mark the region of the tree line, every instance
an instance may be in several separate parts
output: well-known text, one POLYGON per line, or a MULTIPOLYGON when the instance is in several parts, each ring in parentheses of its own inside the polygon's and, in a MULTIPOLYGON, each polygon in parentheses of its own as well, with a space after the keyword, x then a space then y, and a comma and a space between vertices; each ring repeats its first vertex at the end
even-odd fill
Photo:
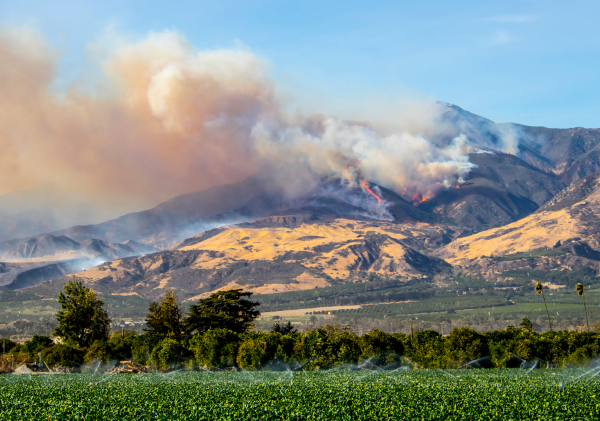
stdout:
MULTIPOLYGON (((368 362, 380 366, 394 364, 425 368, 494 367, 518 367, 525 361, 538 361, 541 366, 559 366, 584 363, 600 354, 600 333, 553 331, 542 333, 535 333, 528 319, 524 319, 519 326, 491 332, 481 333, 469 328, 456 328, 446 337, 433 330, 424 330, 408 334, 399 333, 391 334, 375 329, 359 337, 346 326, 326 326, 299 333, 291 324, 275 323, 270 332, 255 332, 252 324, 259 315, 258 303, 250 300, 252 293, 240 290, 220 291, 200 300, 184 313, 173 291, 167 291, 161 301, 150 303, 144 333, 126 332, 110 335, 110 320, 101 299, 78 279, 72 279, 57 296, 62 309, 56 315, 58 324, 53 333, 56 339, 37 334, 21 346, 8 339, 0 339, 0 349, 13 354, 27 354, 32 358, 39 356, 49 366, 59 365, 74 367, 93 360, 131 360, 163 370, 182 367, 192 367, 231 369, 276 369, 280 364, 301 363, 307 369, 322 369, 368 362)), ((583 297, 583 287, 577 285, 578 290, 583 297)), ((535 288, 542 293, 541 286, 535 288)))

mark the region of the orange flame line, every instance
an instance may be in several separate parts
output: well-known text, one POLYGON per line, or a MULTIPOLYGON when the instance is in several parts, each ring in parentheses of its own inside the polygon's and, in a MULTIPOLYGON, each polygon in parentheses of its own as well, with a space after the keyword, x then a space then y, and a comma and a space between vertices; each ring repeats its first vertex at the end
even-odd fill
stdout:
POLYGON ((381 199, 367 186, 364 180, 362 180, 362 186, 372 195, 377 199, 380 204, 382 203, 381 199))

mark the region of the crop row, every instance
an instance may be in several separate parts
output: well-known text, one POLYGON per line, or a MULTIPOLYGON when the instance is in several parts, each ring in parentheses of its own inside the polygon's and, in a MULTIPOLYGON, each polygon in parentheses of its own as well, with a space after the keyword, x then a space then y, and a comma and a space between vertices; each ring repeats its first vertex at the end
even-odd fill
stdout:
POLYGON ((262 420, 391 420, 404 419, 439 420, 582 419, 600 419, 600 383, 594 375, 599 370, 504 370, 442 370, 352 371, 335 370, 322 372, 175 372, 167 374, 113 375, 66 375, 0 376, 0 420, 64 420, 68 419, 119 420, 262 420))

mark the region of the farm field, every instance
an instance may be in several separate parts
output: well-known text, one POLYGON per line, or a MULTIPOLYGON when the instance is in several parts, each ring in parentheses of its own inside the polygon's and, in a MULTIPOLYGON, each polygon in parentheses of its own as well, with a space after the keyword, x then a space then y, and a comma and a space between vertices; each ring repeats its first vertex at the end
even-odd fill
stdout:
POLYGON ((339 370, 308 372, 298 371, 268 372, 174 372, 167 374, 111 375, 102 374, 42 375, 0 376, 0 420, 174 420, 387 420, 408 419, 431 420, 501 420, 532 419, 557 420, 598 419, 600 415, 600 380, 594 376, 600 369, 496 369, 492 370, 435 370, 355 371, 339 370))

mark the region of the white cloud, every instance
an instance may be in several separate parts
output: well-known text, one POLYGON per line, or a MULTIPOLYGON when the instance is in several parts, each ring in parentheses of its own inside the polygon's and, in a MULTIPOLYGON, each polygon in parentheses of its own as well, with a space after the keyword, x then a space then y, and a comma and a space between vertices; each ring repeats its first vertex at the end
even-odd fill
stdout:
POLYGON ((534 15, 528 15, 525 14, 521 15, 510 15, 498 16, 490 17, 483 20, 487 22, 506 23, 524 23, 536 21, 538 17, 534 15))

